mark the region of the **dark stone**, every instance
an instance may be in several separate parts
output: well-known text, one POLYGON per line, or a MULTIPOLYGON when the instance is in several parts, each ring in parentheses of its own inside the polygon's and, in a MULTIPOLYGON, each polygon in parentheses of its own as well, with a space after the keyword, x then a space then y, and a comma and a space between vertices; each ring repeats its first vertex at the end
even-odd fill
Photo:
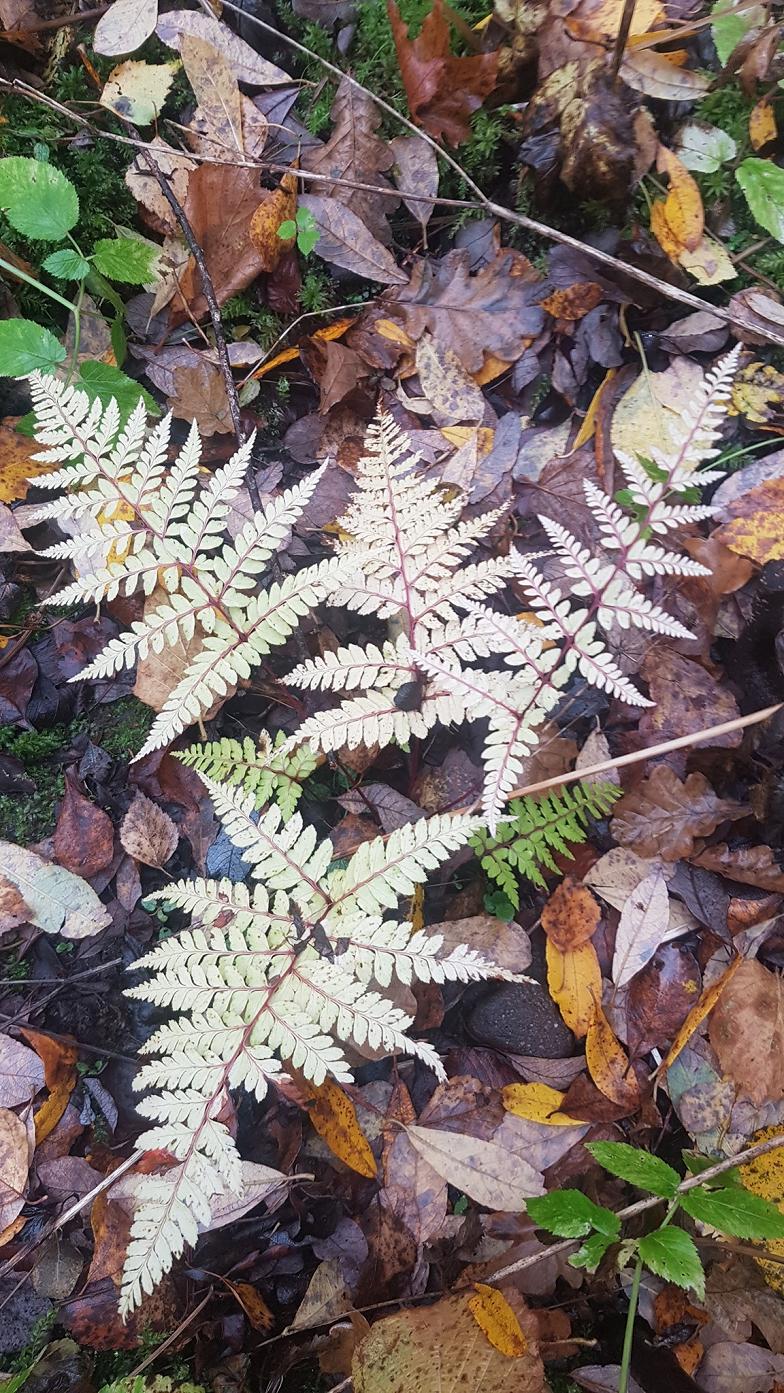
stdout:
POLYGON ((482 1045, 508 1053, 553 1059, 570 1057, 574 1048, 574 1037, 563 1021, 557 1007, 544 987, 537 982, 527 983, 504 983, 483 989, 467 1010, 465 1025, 471 1038, 482 1045))

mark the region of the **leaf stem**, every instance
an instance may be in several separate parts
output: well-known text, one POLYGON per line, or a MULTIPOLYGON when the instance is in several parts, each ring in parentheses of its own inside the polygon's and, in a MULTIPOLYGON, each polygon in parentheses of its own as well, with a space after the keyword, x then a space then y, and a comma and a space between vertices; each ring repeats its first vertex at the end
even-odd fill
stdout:
POLYGON ((10 273, 14 277, 39 290, 68 310, 74 312, 76 308, 74 304, 40 281, 12 263, 0 256, 0 268, 10 273))
POLYGON ((627 1314, 618 1385, 618 1393, 628 1393, 630 1369, 634 1328, 638 1304, 642 1270, 642 1260, 638 1253, 636 1261, 629 1299, 629 1305, 627 1314))

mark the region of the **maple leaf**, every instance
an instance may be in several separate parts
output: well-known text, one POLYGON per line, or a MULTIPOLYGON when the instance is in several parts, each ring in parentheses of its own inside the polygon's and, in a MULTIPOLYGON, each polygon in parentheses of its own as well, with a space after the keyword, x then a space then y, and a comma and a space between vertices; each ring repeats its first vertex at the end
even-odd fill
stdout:
POLYGON ((442 0, 435 0, 418 36, 411 41, 395 0, 388 0, 387 9, 409 107, 413 119, 436 140, 444 139, 456 147, 470 135, 470 115, 477 110, 496 85, 498 53, 488 53, 458 58, 450 53, 450 31, 442 0))

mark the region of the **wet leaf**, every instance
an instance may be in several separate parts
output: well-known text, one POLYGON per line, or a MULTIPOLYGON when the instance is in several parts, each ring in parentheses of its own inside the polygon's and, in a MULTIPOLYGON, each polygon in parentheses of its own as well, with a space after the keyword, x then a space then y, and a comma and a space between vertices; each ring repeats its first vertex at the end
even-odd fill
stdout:
MULTIPOLYGON (((332 130, 326 144, 304 152, 301 166, 307 170, 335 177, 350 184, 363 184, 392 193, 392 187, 385 175, 391 168, 394 157, 391 146, 378 135, 381 113, 369 95, 360 89, 347 77, 342 77, 331 108, 332 130)), ((342 182, 319 184, 315 190, 321 196, 333 198, 351 210, 375 237, 386 245, 392 240, 386 214, 396 211, 398 200, 380 193, 348 187, 342 182)), ((431 154, 430 147, 421 142, 431 154)))
POLYGON ((114 68, 109 74, 100 97, 100 104, 109 110, 139 126, 147 126, 158 118, 169 93, 178 64, 174 63, 152 64, 136 60, 129 60, 114 68))
POLYGON ((120 827, 120 841, 123 848, 134 859, 152 867, 163 867, 176 850, 179 838, 177 826, 169 815, 141 792, 137 791, 120 827))
POLYGON ((784 1354, 776 1354, 757 1345, 746 1343, 737 1344, 727 1341, 721 1341, 709 1346, 699 1370, 699 1386, 703 1393, 770 1393, 778 1387, 784 1375, 784 1354))
POLYGON ((649 97, 664 101, 683 102, 695 102, 706 92, 710 84, 709 76, 688 69, 677 67, 664 56, 647 49, 635 52, 632 48, 627 53, 620 70, 620 75, 629 87, 649 97))
POLYGON ((432 137, 457 146, 470 135, 470 115, 479 108, 496 85, 498 53, 479 54, 466 57, 454 57, 450 51, 450 31, 443 0, 435 0, 417 37, 411 40, 395 0, 387 0, 387 9, 411 116, 432 137))
POLYGON ((474 1283, 475 1293, 468 1301, 469 1310, 491 1344, 503 1355, 511 1359, 519 1358, 527 1353, 528 1343, 523 1333, 517 1316, 501 1291, 485 1284, 474 1283))
MULTIPOLYGON (((646 742, 657 743, 682 735, 695 733, 711 725, 731 721, 739 716, 738 706, 732 694, 727 688, 719 686, 713 676, 700 664, 678 653, 670 646, 648 654, 640 670, 648 685, 651 699, 656 703, 654 708, 645 711, 639 725, 639 731, 646 742)), ((742 732, 738 730, 714 738, 709 742, 712 747, 735 748, 742 742, 742 732)), ((696 742, 694 748, 702 746, 696 742)))
POLYGON ((657 157, 657 171, 668 176, 669 186, 663 212, 668 226, 680 247, 688 251, 694 251, 701 241, 704 230, 704 214, 701 196, 696 182, 683 163, 666 147, 660 144, 657 157))
POLYGON ((545 1192, 541 1173, 522 1159, 496 1143, 456 1132, 421 1126, 408 1126, 407 1133, 411 1142, 437 1173, 477 1202, 493 1210, 516 1212, 523 1210, 526 1198, 545 1192))
POLYGON ((321 258, 357 275, 385 285, 402 284, 406 279, 405 275, 397 266, 392 256, 354 213, 337 199, 307 194, 300 197, 299 204, 312 215, 319 233, 316 251, 321 258))
POLYGON ((779 1101, 784 1097, 784 999, 780 977, 755 960, 745 960, 726 984, 713 1010, 709 1025, 709 1038, 724 1074, 732 1079, 742 1094, 758 1105, 770 1100, 779 1101))
POLYGON ((736 169, 736 178, 745 196, 751 212, 761 226, 780 242, 784 242, 784 171, 771 160, 748 156, 736 169))
POLYGON ((555 944, 548 940, 546 950, 549 992, 558 1006, 565 1023, 579 1039, 585 1037, 593 1022, 602 997, 601 971, 595 948, 592 943, 585 943, 580 947, 564 953, 555 944))
POLYGON ((24 499, 27 495, 30 479, 49 468, 47 464, 31 458, 36 452, 34 444, 29 437, 18 433, 13 427, 12 421, 0 426, 0 503, 10 503, 24 499))
POLYGON ((434 419, 437 424, 450 426, 457 422, 482 420, 485 412, 485 401, 481 390, 468 374, 455 353, 425 333, 416 345, 415 358, 422 394, 431 406, 434 419))
POLYGON ((94 33, 94 46, 96 53, 108 56, 118 56, 131 53, 140 47, 154 32, 158 17, 158 0, 113 0, 110 9, 99 20, 94 33))
POLYGON ((764 98, 756 103, 749 116, 749 138, 754 149, 759 150, 769 143, 775 140, 777 136, 777 129, 776 120, 772 104, 764 98))
POLYGON ((692 858, 692 864, 713 871, 730 879, 760 889, 779 893, 784 892, 784 873, 769 846, 762 846, 731 848, 724 843, 706 848, 692 858))
POLYGON ((620 844, 631 847, 641 856, 652 857, 658 855, 669 862, 691 855, 695 839, 709 836, 722 822, 746 815, 747 809, 717 796, 703 775, 692 772, 683 783, 668 765, 660 765, 632 791, 625 794, 615 806, 612 822, 613 834, 620 844))
POLYGON ((437 157, 432 147, 419 136, 397 136, 388 143, 394 157, 393 177, 407 207, 424 229, 432 216, 439 185, 439 173, 437 157))
POLYGON ((0 1035, 0 1107, 10 1108, 23 1104, 29 1103, 44 1086, 44 1071, 43 1064, 38 1054, 20 1042, 6 1035, 0 1035))
POLYGON ((689 170, 709 173, 716 172, 722 164, 734 158, 737 151, 737 144, 730 135, 719 127, 695 120, 685 123, 680 129, 676 139, 675 152, 684 166, 689 170))
POLYGON ((649 962, 630 982, 626 1005, 627 1019, 627 1043, 633 1057, 648 1053, 654 1048, 667 1050, 700 998, 701 976, 698 962, 692 953, 679 944, 664 943, 657 949, 649 962))
POLYGON ((505 1109, 517 1117, 546 1125, 559 1127, 579 1125, 577 1120, 568 1116, 560 1110, 565 1097, 564 1093, 543 1083, 527 1083, 525 1084, 510 1084, 502 1089, 502 1098, 505 1109))
POLYGON ((774 478, 765 481, 741 496, 731 507, 732 517, 714 536, 734 553, 748 557, 760 565, 784 559, 784 478, 774 478))
POLYGON ((59 812, 53 840, 54 853, 60 865, 87 879, 95 875, 111 862, 114 848, 114 829, 110 817, 81 792, 75 768, 66 770, 65 795, 59 812))
POLYGON ((688 1014, 671 1045, 669 1050, 660 1068, 665 1073, 674 1063, 698 1029, 709 1016, 723 992, 738 970, 744 960, 737 956, 729 965, 718 980, 706 988, 688 1014))
MULTIPOLYGON (((248 286, 262 270, 261 259, 250 238, 250 222, 259 202, 258 176, 252 168, 202 164, 190 174, 185 203, 185 210, 196 238, 202 248, 219 305, 248 286), (215 208, 221 208, 221 218, 215 218, 215 208)), ((190 258, 185 270, 179 277, 180 285, 193 314, 198 318, 207 313, 207 305, 199 284, 199 278, 194 261, 190 258)), ((185 312, 177 309, 173 317, 178 321, 185 318, 185 312)))
POLYGON ((48 933, 60 933, 64 938, 77 939, 95 934, 110 923, 110 916, 91 887, 86 882, 63 867, 49 863, 35 853, 5 841, 0 841, 0 862, 2 866, 2 877, 17 887, 30 909, 30 921, 48 933))
POLYGON ((594 1021, 586 1035, 586 1061, 591 1078, 602 1093, 613 1102, 621 1106, 634 1106, 640 1102, 639 1086, 626 1056, 601 1008, 597 1008, 594 1021))
POLYGON ((595 932, 601 917, 599 906, 588 888, 571 877, 564 877, 542 909, 541 922, 549 943, 564 953, 581 947, 589 941, 595 932))
POLYGON ((29 1155, 27 1129, 21 1118, 6 1108, 0 1108, 0 1232, 4 1231, 16 1219, 24 1205, 29 1167, 29 1155))
POLYGON ((320 1086, 307 1086, 313 1101, 309 1107, 309 1117, 315 1129, 336 1157, 357 1173, 371 1179, 377 1175, 377 1166, 369 1143, 360 1127, 354 1106, 347 1094, 329 1077, 320 1086))

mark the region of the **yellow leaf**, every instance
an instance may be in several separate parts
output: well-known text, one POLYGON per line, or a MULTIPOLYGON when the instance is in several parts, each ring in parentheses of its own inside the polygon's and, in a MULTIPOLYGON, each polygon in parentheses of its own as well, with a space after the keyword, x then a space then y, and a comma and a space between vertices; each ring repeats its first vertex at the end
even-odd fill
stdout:
POLYGON ((14 423, 10 420, 0 427, 0 502, 8 504, 25 498, 28 490, 28 480, 39 473, 43 473, 51 468, 50 464, 32 460, 31 455, 37 448, 34 440, 17 433, 12 427, 14 423))
POLYGON ((703 991, 699 999, 691 1009, 676 1036, 665 1059, 659 1067, 657 1073, 665 1071, 671 1067, 695 1032, 713 1009, 724 989, 735 973, 744 959, 739 956, 732 961, 719 979, 703 991))
MULTIPOLYGON (((272 358, 263 362, 250 376, 254 379, 260 379, 278 367, 297 358, 300 352, 299 346, 295 346, 283 350, 272 358)), ((318 330, 312 337, 319 341, 328 341, 340 338, 355 321, 356 316, 341 318, 318 330)))
POLYGON ((669 180, 669 187, 664 209, 668 226, 681 249, 695 250, 702 240, 704 229, 704 214, 701 196, 695 179, 678 158, 667 147, 659 144, 657 156, 657 168, 660 173, 667 173, 669 180))
POLYGON ((565 953, 548 940, 546 946, 546 954, 549 991, 559 1008, 565 1023, 579 1039, 586 1035, 595 1018, 602 994, 601 970, 595 948, 589 943, 565 953))
POLYGON ((262 261, 262 270, 269 273, 275 270, 283 253, 294 245, 295 235, 283 238, 277 234, 282 223, 294 221, 296 212, 296 194, 290 186, 292 177, 284 175, 278 188, 267 192, 252 216, 249 227, 249 237, 262 261))
POLYGON ((683 250, 668 222, 664 200, 656 200, 651 207, 651 230, 665 253, 673 259, 677 259, 683 250))
POLYGON ((475 1294, 468 1301, 469 1310, 493 1346, 502 1354, 510 1358, 518 1358, 527 1352, 528 1344, 517 1317, 501 1291, 482 1283, 475 1283, 475 1294))
POLYGON ((34 1114, 35 1136, 37 1146, 48 1137, 61 1118, 67 1106, 76 1081, 75 1076, 70 1082, 59 1086, 52 1091, 46 1100, 34 1114))
POLYGON ((623 1049, 614 1034, 602 1010, 597 1008, 595 1020, 586 1035, 586 1061, 592 1080, 604 1095, 619 1106, 636 1106, 640 1100, 639 1086, 623 1049))
POLYGON ((557 1126, 581 1125, 579 1120, 570 1117, 559 1110, 566 1095, 550 1086, 540 1083, 506 1085, 502 1090, 502 1100, 505 1110, 523 1119, 546 1125, 557 1126))
POLYGON ((376 321, 374 327, 376 331, 384 338, 408 349, 414 349, 415 343, 401 326, 392 320, 382 318, 376 321))
POLYGON ((759 150, 777 137, 777 125, 772 105, 766 99, 761 99, 754 106, 749 116, 749 138, 754 149, 759 150))
MULTIPOLYGON (((753 1193, 775 1205, 779 1212, 784 1213, 784 1147, 767 1153, 741 1166, 739 1170, 744 1186, 753 1193)), ((784 1264, 759 1260, 759 1267, 765 1274, 767 1283, 777 1291, 784 1294, 784 1264)), ((782 1134, 784 1128, 780 1125, 761 1129, 749 1139, 749 1146, 770 1140, 782 1134)), ((767 1251, 784 1258, 784 1239, 766 1239, 765 1244, 767 1251)))
POLYGON ((480 457, 486 455, 492 447, 494 439, 494 429, 486 427, 462 426, 446 426, 441 428, 441 433, 454 448, 459 448, 476 437, 478 452, 480 457))
POLYGON ((693 250, 683 249, 677 258, 678 264, 701 285, 711 285, 737 278, 738 272, 725 248, 714 238, 705 233, 698 245, 693 250))
POLYGON ((598 413, 602 398, 607 388, 617 373, 617 369, 611 368, 607 372, 601 384, 594 394, 571 449, 571 454, 592 439, 595 431, 598 413))
POLYGON ((377 1166, 370 1146, 359 1125, 354 1105, 337 1083, 328 1078, 320 1086, 308 1086, 313 1102, 309 1110, 310 1119, 315 1129, 336 1157, 353 1170, 369 1179, 377 1175, 377 1166))
POLYGON ((489 352, 485 354, 483 366, 478 372, 470 374, 475 383, 480 386, 488 384, 502 375, 511 366, 510 362, 502 359, 489 352))

